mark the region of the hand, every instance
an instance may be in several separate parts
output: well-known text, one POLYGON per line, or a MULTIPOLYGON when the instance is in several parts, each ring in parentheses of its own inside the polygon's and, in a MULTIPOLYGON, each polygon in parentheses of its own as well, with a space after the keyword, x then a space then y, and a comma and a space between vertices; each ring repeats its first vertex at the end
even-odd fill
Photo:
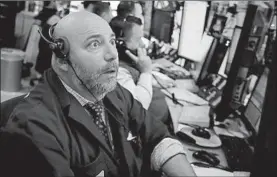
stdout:
POLYGON ((149 56, 147 56, 146 51, 145 49, 139 48, 137 49, 138 55, 139 56, 136 56, 133 54, 128 50, 125 51, 125 52, 133 61, 136 65, 138 69, 139 69, 141 73, 151 73, 152 69, 152 62, 149 56))

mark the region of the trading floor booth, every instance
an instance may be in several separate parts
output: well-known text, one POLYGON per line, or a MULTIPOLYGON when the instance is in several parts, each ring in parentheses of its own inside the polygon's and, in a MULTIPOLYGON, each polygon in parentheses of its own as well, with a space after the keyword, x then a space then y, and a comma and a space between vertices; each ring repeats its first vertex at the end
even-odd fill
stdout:
MULTIPOLYGON (((271 131, 271 135, 262 135, 261 131, 267 129, 265 123, 268 118, 264 118, 265 110, 275 109, 273 105, 266 104, 266 98, 274 91, 270 89, 270 83, 274 82, 273 63, 274 58, 268 50, 274 46, 275 39, 270 33, 273 27, 276 34, 276 11, 274 15, 274 3, 262 2, 234 4, 226 2, 219 3, 215 2, 208 3, 204 1, 188 1, 183 4, 178 48, 175 55, 164 57, 161 53, 153 56, 166 58, 173 63, 186 69, 190 75, 186 80, 193 79, 198 89, 184 88, 177 78, 171 77, 181 84, 174 88, 164 89, 173 120, 174 132, 184 144, 189 160, 196 170, 197 175, 213 174, 217 176, 245 176, 262 174, 258 167, 262 162, 258 160, 262 153, 271 154, 276 154, 276 150, 272 150, 276 143, 272 142, 276 132, 271 131), (261 137, 268 139, 264 136, 268 136, 269 146, 262 144, 261 137), (271 149, 270 152, 263 152, 258 148, 267 150, 271 149), (213 157, 205 158, 205 152, 213 157), (201 151, 202 156, 196 156, 201 151)), ((158 31, 152 30, 153 36, 157 42, 157 46, 161 50, 161 45, 169 40, 168 35, 161 37, 163 24, 154 23, 161 26, 158 31)), ((171 11, 166 8, 163 12, 161 8, 152 13, 167 16, 166 23, 171 23, 170 18, 171 11)), ((268 166, 264 165, 264 169, 277 173, 271 165, 276 164, 276 159, 273 163, 268 162, 268 166)))

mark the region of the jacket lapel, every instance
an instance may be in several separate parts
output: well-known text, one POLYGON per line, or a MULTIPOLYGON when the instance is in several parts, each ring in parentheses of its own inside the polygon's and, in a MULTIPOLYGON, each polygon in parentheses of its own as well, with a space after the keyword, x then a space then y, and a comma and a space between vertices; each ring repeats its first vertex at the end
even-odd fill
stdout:
MULTIPOLYGON (((72 95, 68 93, 62 84, 56 73, 51 69, 45 73, 45 77, 46 81, 49 85, 57 97, 60 103, 65 116, 67 116, 85 128, 94 138, 98 140, 100 144, 110 157, 115 157, 114 156, 113 153, 111 149, 107 143, 104 137, 100 132, 97 127, 93 122, 92 118, 90 115, 72 95)), ((117 161, 113 158, 111 158, 115 161, 117 161)))
POLYGON ((71 104, 70 104, 68 117, 72 119, 81 125, 95 137, 93 138, 96 138, 104 149, 112 156, 113 154, 111 149, 107 143, 103 135, 102 135, 98 129, 98 128, 94 123, 91 116, 89 114, 80 104, 75 98, 71 97, 71 104))

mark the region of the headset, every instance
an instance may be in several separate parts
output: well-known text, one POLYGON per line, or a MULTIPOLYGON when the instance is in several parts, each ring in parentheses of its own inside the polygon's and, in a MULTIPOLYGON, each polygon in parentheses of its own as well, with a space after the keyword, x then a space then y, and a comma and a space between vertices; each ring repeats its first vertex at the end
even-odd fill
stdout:
POLYGON ((78 75, 71 62, 68 57, 69 57, 70 45, 68 39, 64 37, 55 38, 53 35, 54 29, 57 24, 57 23, 49 27, 48 33, 50 38, 51 39, 47 39, 42 33, 42 29, 38 29, 38 31, 40 35, 48 44, 50 49, 54 52, 57 57, 68 63, 68 64, 72 69, 74 73, 77 78, 81 83, 83 87, 87 90, 96 101, 96 102, 92 104, 97 105, 98 105, 104 108, 117 122, 127 130, 126 126, 125 125, 120 123, 111 111, 104 106, 101 105, 99 100, 97 98, 86 85, 78 75))
POLYGON ((54 27, 58 24, 56 23, 49 28, 48 33, 50 40, 45 37, 42 33, 42 31, 40 28, 38 31, 41 37, 48 43, 49 47, 55 54, 58 58, 64 59, 68 60, 69 51, 70 47, 69 42, 66 37, 60 37, 56 39, 53 37, 54 27))

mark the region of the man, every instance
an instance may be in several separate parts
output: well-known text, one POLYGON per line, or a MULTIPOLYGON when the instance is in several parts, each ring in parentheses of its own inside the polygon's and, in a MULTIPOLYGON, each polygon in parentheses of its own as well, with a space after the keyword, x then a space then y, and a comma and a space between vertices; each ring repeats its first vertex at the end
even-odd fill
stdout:
POLYGON ((141 19, 143 24, 144 17, 143 19, 143 10, 141 5, 139 2, 131 1, 121 1, 118 6, 117 9, 117 16, 112 19, 110 23, 110 25, 116 36, 116 37, 120 37, 123 26, 124 19, 128 16, 133 16, 137 17, 141 19))
POLYGON ((143 44, 142 40, 143 34, 143 28, 142 23, 140 19, 132 16, 128 16, 124 22, 123 33, 117 46, 119 54, 119 58, 120 62, 119 72, 117 77, 118 83, 131 92, 134 98, 138 100, 142 105, 146 109, 156 118, 169 125, 171 121, 170 116, 169 109, 165 100, 165 96, 160 90, 160 88, 152 86, 153 85, 152 78, 152 70, 155 66, 152 63, 151 59, 147 55, 145 49, 143 49, 143 44))
POLYGON ((94 13, 98 15, 108 22, 109 23, 112 19, 113 17, 112 12, 110 7, 110 3, 106 2, 96 1, 84 1, 83 3, 85 10, 89 11, 90 12, 94 13))
POLYGON ((60 51, 55 48, 52 60, 52 68, 46 72, 44 82, 40 84, 29 93, 24 100, 15 107, 6 126, 1 132, 0 153, 0 160, 1 176, 35 176, 56 177, 81 176, 147 176, 146 172, 151 166, 156 170, 162 170, 169 176, 191 176, 195 175, 184 154, 182 145, 176 140, 171 138, 163 124, 150 118, 138 102, 134 100, 128 91, 117 85, 116 78, 118 66, 118 59, 114 34, 106 21, 94 14, 83 11, 70 14, 61 19, 55 27, 53 34, 55 38, 63 38, 65 44, 60 51))

